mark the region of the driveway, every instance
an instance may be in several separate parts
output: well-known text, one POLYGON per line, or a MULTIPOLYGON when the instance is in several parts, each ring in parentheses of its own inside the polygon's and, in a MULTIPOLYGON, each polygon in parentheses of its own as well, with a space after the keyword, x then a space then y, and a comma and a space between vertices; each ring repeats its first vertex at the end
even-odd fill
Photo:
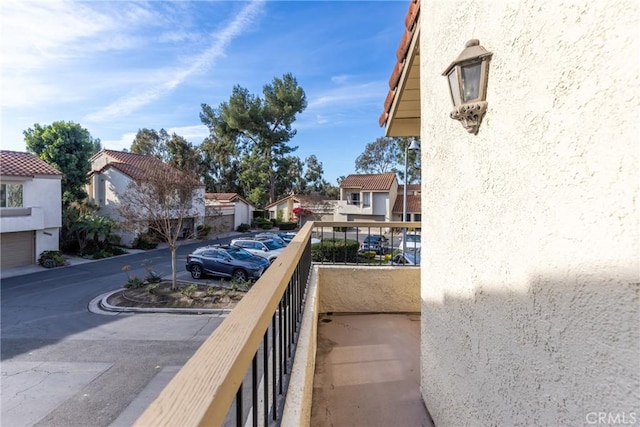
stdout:
MULTIPOLYGON (((170 274, 170 254, 168 248, 127 255, 1 279, 1 385, 2 403, 0 424, 4 426, 121 426, 130 425, 162 389, 165 385, 224 319, 218 315, 136 314, 111 313, 97 314, 88 310, 89 303, 102 294, 122 287, 126 279, 122 266, 131 264, 131 271, 144 276, 143 260, 151 260, 156 271, 170 274)), ((199 246, 212 242, 198 242, 182 246, 178 251, 177 269, 181 276, 191 278, 184 268, 186 255, 199 246)), ((218 239, 215 243, 227 243, 231 238, 218 239)))

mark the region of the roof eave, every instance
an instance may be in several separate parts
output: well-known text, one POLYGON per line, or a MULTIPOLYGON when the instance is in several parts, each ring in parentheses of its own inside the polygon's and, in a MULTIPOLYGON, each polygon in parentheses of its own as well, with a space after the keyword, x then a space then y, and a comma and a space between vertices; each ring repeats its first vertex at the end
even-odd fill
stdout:
POLYGON ((413 33, 408 53, 406 59, 407 63, 403 68, 397 88, 396 86, 394 97, 385 122, 385 136, 390 137, 414 137, 420 135, 420 59, 419 46, 420 28, 418 20, 417 27, 413 33))

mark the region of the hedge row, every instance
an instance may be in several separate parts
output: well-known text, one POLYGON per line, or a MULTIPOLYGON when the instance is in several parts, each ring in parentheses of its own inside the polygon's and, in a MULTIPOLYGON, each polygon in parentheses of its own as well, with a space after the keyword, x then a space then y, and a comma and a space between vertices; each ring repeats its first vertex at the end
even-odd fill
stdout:
POLYGON ((358 261, 358 256, 359 242, 351 239, 323 239, 320 243, 312 245, 311 251, 312 255, 312 260, 315 262, 341 262, 354 263, 358 261))

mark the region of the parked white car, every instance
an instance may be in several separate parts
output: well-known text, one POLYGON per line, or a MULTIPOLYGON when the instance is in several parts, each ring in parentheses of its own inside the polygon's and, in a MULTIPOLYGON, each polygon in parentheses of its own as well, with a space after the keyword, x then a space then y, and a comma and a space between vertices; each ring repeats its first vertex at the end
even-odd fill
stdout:
POLYGON ((272 239, 261 239, 240 238, 231 240, 231 245, 240 247, 253 254, 268 259, 272 263, 283 251, 285 249, 272 239))
MULTIPOLYGON (((406 233, 406 250, 412 250, 421 249, 421 235, 416 233, 406 233)), ((404 247, 405 248, 402 236, 399 241, 398 247, 401 251, 404 247)))

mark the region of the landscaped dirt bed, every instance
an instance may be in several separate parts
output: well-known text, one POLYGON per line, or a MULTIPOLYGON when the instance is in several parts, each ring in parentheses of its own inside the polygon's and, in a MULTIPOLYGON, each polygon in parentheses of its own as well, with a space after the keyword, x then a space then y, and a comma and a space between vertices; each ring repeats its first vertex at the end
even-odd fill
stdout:
POLYGON ((130 288, 113 294, 107 298, 107 303, 114 306, 121 307, 162 308, 192 308, 215 309, 232 309, 242 298, 247 292, 222 287, 203 284, 178 283, 176 289, 172 290, 170 280, 154 284, 148 284, 135 288, 130 288))

